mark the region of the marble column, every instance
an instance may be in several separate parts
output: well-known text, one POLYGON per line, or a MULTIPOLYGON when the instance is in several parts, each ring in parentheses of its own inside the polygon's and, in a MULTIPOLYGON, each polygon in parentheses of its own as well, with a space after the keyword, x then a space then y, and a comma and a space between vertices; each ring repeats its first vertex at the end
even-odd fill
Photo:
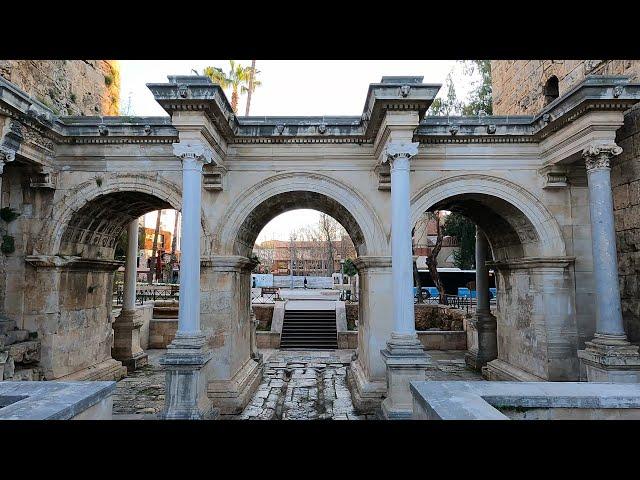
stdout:
POLYGON ((477 301, 475 316, 467 322, 468 351, 465 357, 466 364, 473 369, 480 371, 485 364, 497 357, 497 324, 496 317, 491 314, 490 310, 489 287, 489 274, 486 262, 488 243, 485 234, 476 226, 476 245, 475 249, 476 269, 476 295, 477 301))
POLYGON ((586 349, 578 352, 586 378, 591 382, 611 382, 640 383, 640 357, 637 346, 632 346, 628 341, 624 330, 621 307, 618 274, 610 163, 612 158, 622 153, 622 148, 613 143, 596 143, 583 150, 582 154, 585 160, 589 192, 589 202, 594 272, 594 279, 596 310, 596 330, 594 338, 586 344, 586 349))
POLYGON ((212 354, 205 348, 205 336, 200 328, 200 251, 202 172, 204 164, 211 161, 211 151, 198 142, 186 142, 174 144, 174 154, 182 161, 182 206, 181 249, 178 329, 174 338, 161 362, 166 371, 166 389, 164 419, 198 419, 211 418, 214 412, 206 391, 207 379, 204 370, 212 354))
POLYGON ((386 149, 384 161, 391 162, 391 211, 392 226, 391 230, 393 315, 393 330, 386 349, 381 351, 386 365, 387 387, 387 396, 382 403, 382 412, 384 417, 390 419, 412 418, 412 398, 409 388, 409 381, 424 380, 426 371, 431 362, 416 334, 413 297, 413 276, 410 207, 410 158, 418 153, 418 143, 389 142, 386 149))
POLYGON ((136 218, 128 224, 128 241, 124 280, 124 293, 123 304, 120 314, 113 323, 114 337, 114 345, 112 349, 112 357, 122 362, 130 372, 148 364, 148 356, 140 346, 140 330, 144 321, 141 310, 136 309, 135 305, 136 293, 137 262, 138 244, 138 219, 136 218))

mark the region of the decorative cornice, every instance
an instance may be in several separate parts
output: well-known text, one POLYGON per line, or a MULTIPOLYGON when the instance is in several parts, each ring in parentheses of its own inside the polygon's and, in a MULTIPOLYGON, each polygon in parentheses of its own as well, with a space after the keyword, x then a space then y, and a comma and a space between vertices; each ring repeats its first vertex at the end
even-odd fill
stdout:
POLYGON ((62 255, 29 255, 25 257, 25 262, 36 268, 61 268, 79 270, 114 271, 125 264, 121 261, 99 259, 97 258, 83 258, 78 256, 62 255))
POLYGON ((392 264, 392 260, 390 256, 359 256, 353 261, 354 265, 359 272, 369 269, 382 268, 389 269, 392 264))
POLYGON ((593 144, 583 150, 582 153, 587 171, 590 171, 598 169, 610 169, 610 162, 613 157, 622 153, 622 148, 614 143, 603 143, 601 144, 593 144))

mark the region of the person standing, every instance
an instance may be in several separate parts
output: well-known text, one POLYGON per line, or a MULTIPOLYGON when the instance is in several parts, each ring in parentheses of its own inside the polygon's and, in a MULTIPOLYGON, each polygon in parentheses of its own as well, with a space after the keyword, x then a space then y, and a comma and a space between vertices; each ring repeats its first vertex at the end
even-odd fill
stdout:
POLYGON ((307 279, 305 275, 304 280, 303 284, 304 282, 304 288, 307 289, 307 279))

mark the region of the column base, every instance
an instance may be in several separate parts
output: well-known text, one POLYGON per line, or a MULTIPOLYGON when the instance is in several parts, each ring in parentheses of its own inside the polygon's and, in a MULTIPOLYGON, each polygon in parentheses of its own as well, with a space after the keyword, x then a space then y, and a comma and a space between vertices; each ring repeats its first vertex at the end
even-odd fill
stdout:
POLYGON ((467 366, 474 370, 479 371, 489 362, 497 358, 498 354, 497 349, 497 321, 495 316, 488 312, 475 313, 477 314, 472 319, 467 322, 467 331, 468 351, 465 355, 465 362, 467 366))
POLYGON ((581 363, 581 368, 586 374, 586 380, 590 382, 611 383, 640 383, 640 356, 637 346, 632 345, 626 340, 626 336, 612 336, 597 334, 591 342, 585 342, 586 346, 585 350, 579 350, 577 353, 581 363))
POLYGON ((380 408, 386 393, 386 382, 382 380, 379 381, 369 380, 358 359, 355 359, 347 370, 347 380, 350 391, 353 405, 359 414, 375 414, 380 408))
POLYGON ((178 331, 174 340, 168 347, 167 353, 160 359, 160 363, 166 370, 165 408, 160 417, 164 419, 179 419, 194 420, 213 419, 217 417, 217 413, 206 394, 206 388, 207 380, 205 372, 205 368, 211 357, 211 353, 205 350, 205 336, 200 333, 183 333, 178 331))
POLYGON ((261 354, 259 361, 252 358, 248 359, 235 375, 230 380, 213 380, 208 383, 207 392, 209 398, 212 403, 219 411, 223 415, 229 415, 241 413, 250 401, 263 379, 264 366, 261 354))
POLYGON ((386 365, 387 381, 387 396, 381 406, 383 419, 411 419, 413 412, 413 401, 409 387, 409 381, 426 381, 426 372, 434 367, 430 357, 426 352, 416 334, 399 334, 394 332, 386 347, 381 353, 386 365))
POLYGON ((126 368, 129 373, 143 366, 148 364, 148 355, 144 352, 140 346, 140 332, 143 322, 141 311, 137 310, 123 310, 115 320, 112 327, 114 331, 114 345, 111 351, 113 358, 121 362, 126 368))
POLYGON ((545 379, 532 374, 521 369, 502 360, 494 359, 486 364, 482 369, 482 375, 485 380, 494 381, 508 381, 531 382, 539 382, 546 381, 545 379))
POLYGON ((123 366, 121 362, 111 358, 96 364, 85 368, 77 372, 53 379, 56 381, 118 381, 125 377, 127 373, 127 369, 123 366))

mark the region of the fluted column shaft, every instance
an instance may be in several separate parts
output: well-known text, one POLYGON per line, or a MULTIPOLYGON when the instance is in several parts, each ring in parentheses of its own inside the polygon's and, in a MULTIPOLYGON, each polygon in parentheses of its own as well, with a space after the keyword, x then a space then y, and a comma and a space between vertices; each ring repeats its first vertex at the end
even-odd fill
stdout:
POLYGON ((483 232, 476 226, 476 247, 475 251, 476 271, 476 296, 477 304, 476 311, 479 313, 489 313, 490 309, 489 296, 489 279, 488 270, 486 266, 487 242, 486 238, 483 232))

